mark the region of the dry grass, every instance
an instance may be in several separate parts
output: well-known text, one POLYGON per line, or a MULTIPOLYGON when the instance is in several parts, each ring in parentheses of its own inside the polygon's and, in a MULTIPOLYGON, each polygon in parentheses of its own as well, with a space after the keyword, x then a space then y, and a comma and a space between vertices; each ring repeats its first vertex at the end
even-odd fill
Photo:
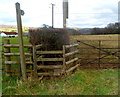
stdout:
POLYGON ((113 35, 109 34, 111 35, 75 35, 71 37, 78 40, 118 40, 119 35, 117 34, 111 34, 113 35))

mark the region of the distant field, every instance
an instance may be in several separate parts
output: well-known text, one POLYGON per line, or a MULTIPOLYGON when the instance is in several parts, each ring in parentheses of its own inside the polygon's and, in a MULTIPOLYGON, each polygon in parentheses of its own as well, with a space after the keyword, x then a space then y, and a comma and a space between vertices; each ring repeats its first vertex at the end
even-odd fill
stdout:
POLYGON ((120 35, 116 34, 112 34, 108 35, 75 35, 71 37, 78 40, 118 40, 119 37, 120 39, 120 35))
POLYGON ((111 34, 109 35, 76 35, 72 36, 72 39, 78 40, 82 40, 80 41, 85 40, 86 40, 85 42, 92 44, 90 45, 98 46, 98 42, 100 42, 97 40, 101 40, 102 47, 112 47, 110 48, 114 47, 112 48, 118 48, 119 44, 119 41, 117 40, 120 40, 120 35, 116 34, 111 34), (86 41, 88 40, 90 40, 90 41, 86 41), (94 41, 95 40, 97 41, 94 41), (105 41, 104 42, 104 40, 105 40, 105 41), (112 42, 112 40, 113 40, 113 41, 112 42), (117 41, 114 41, 115 40, 117 41))
MULTIPOLYGON (((17 28, 11 28, 7 27, 7 28, 2 27, 1 29, 0 27, 0 31, 13 32, 17 32, 17 28)), ((23 27, 23 32, 28 32, 29 27, 23 27)))

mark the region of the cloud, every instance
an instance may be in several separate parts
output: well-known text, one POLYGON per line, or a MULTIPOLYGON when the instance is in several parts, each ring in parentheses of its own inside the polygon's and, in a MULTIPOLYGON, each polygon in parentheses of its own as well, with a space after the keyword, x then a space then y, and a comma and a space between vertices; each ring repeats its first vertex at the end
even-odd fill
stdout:
MULTIPOLYGON (((53 3, 55 4, 54 11, 54 26, 57 27, 62 27, 63 23, 62 6, 62 2, 63 0, 24 0, 0 0, 0 24, 3 24, 16 25, 16 13, 15 4, 16 2, 20 2, 21 6, 21 9, 25 11, 25 15, 23 16, 22 17, 23 26, 29 26, 38 27, 42 24, 46 24, 51 25, 52 20, 51 9, 51 3, 53 3)), ((99 27, 103 27, 107 25, 108 23, 115 22, 119 19, 117 19, 118 7, 118 2, 119 0, 80 0, 68 0, 69 2, 69 18, 67 23, 68 27, 95 27, 95 26, 99 27)))

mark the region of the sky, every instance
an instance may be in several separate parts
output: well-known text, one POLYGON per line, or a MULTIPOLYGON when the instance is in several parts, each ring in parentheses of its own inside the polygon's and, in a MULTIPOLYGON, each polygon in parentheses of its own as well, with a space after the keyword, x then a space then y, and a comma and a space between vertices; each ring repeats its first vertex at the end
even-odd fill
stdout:
MULTIPOLYGON (((63 0, 0 0, 0 25, 17 25, 16 18, 16 14, 15 3, 18 2, 20 3, 21 8, 25 13, 23 17, 22 15, 22 24, 23 26, 32 27, 39 27, 43 24, 52 25, 52 10, 51 3, 55 4, 54 9, 54 27, 58 28, 62 28, 63 26, 63 14, 62 4, 63 0)), ((88 28, 99 27, 101 28, 107 26, 107 24, 112 23, 114 23, 118 21, 118 4, 119 0, 68 0, 69 2, 69 15, 67 21, 67 27, 74 28, 88 28)))

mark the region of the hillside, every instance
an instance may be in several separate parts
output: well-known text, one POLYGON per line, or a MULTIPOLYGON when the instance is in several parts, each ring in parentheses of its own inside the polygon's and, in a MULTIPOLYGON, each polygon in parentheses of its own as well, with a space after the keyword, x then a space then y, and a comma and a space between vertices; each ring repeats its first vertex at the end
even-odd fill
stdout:
MULTIPOLYGON (((13 25, 0 25, 0 31, 13 32, 17 32, 17 26, 13 25)), ((23 32, 28 32, 29 27, 23 27, 23 32)))

